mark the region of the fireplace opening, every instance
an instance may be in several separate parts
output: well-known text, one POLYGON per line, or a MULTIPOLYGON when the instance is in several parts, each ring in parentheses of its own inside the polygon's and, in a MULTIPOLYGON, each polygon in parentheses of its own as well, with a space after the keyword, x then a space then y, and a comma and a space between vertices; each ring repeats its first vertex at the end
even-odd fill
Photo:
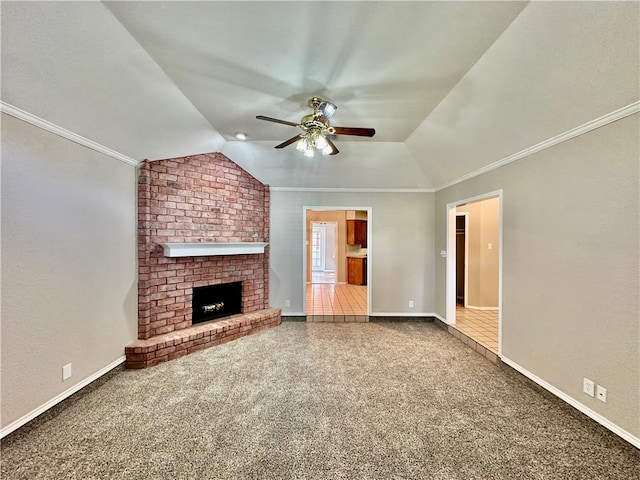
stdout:
POLYGON ((194 287, 192 293, 192 324, 199 323, 241 313, 242 307, 242 281, 199 287, 194 287))

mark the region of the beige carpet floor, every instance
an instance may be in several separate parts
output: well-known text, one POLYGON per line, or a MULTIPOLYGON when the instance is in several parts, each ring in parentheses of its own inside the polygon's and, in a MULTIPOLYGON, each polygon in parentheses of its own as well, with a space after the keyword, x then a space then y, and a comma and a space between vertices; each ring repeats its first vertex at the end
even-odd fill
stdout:
POLYGON ((432 323, 400 323, 336 324, 284 322, 281 326, 145 370, 112 372, 2 440, 2 479, 526 479, 640 479, 640 451, 504 365, 495 366, 432 323))

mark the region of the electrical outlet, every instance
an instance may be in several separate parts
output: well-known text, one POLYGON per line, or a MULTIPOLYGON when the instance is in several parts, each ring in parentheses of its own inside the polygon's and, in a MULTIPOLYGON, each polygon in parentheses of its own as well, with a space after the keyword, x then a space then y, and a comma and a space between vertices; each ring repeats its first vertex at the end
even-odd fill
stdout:
POLYGON ((70 363, 65 365, 62 368, 62 379, 63 381, 66 380, 72 376, 72 364, 70 363))
POLYGON ((583 392, 588 395, 592 397, 594 397, 595 393, 595 386, 594 382, 587 378, 583 378, 583 392))
POLYGON ((596 391, 596 398, 601 401, 605 403, 606 403, 607 395, 607 390, 603 387, 600 385, 598 385, 596 391))
POLYGON ((285 299, 285 307, 289 307, 291 306, 291 302, 288 298, 286 301, 285 299))
POLYGON ((414 302, 415 301, 411 300, 409 302, 409 308, 414 308, 414 302))

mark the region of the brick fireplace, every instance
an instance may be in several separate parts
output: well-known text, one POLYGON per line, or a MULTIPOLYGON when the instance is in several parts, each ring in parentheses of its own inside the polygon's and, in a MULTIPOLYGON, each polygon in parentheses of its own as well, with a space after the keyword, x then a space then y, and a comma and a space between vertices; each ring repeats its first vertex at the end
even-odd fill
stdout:
POLYGON ((138 341, 125 348, 128 368, 144 368, 281 323, 280 309, 269 309, 268 245, 263 253, 210 255, 198 253, 193 256, 169 256, 163 245, 200 244, 206 249, 209 245, 269 243, 269 189, 219 152, 172 159, 140 163, 138 182, 138 341), (216 321, 192 324, 192 293, 194 288, 242 281, 242 313, 216 321))

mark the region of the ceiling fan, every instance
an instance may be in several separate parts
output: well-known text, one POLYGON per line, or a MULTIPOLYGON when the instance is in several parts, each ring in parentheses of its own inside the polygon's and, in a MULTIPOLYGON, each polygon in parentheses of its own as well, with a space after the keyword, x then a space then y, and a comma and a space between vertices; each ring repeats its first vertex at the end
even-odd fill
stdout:
POLYGON ((334 135, 350 135, 372 137, 376 134, 374 128, 332 127, 329 121, 338 106, 319 97, 313 96, 308 101, 308 106, 314 109, 312 113, 303 117, 299 124, 260 115, 255 117, 258 119, 300 128, 303 132, 289 139, 274 147, 278 149, 283 148, 297 142, 297 149, 301 151, 308 157, 313 157, 316 150, 320 150, 323 155, 336 155, 339 151, 330 137, 334 135))

